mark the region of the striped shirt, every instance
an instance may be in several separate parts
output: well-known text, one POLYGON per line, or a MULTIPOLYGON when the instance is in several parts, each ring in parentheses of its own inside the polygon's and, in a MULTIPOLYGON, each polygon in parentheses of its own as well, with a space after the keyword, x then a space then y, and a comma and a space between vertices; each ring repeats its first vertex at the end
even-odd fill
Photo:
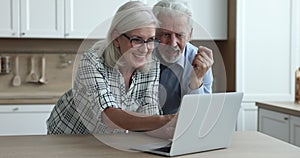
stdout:
POLYGON ((132 81, 127 91, 126 91, 124 79, 119 70, 105 65, 103 59, 98 57, 96 50, 91 50, 83 54, 76 72, 73 87, 63 95, 60 98, 54 108, 48 120, 47 119, 48 134, 79 134, 102 133, 114 133, 125 132, 125 130, 116 129, 112 129, 108 127, 103 123, 101 115, 103 110, 109 107, 118 108, 126 111, 130 111, 142 113, 150 115, 159 115, 160 108, 158 98, 159 72, 159 63, 155 58, 151 63, 150 70, 146 72, 143 72, 136 70, 132 77, 132 81))

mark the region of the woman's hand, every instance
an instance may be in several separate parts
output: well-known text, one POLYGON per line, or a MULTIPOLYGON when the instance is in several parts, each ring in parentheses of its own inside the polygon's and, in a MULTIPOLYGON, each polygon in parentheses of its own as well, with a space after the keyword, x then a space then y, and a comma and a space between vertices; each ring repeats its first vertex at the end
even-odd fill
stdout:
POLYGON ((174 135, 176 125, 177 121, 178 113, 174 114, 168 115, 163 115, 163 117, 167 117, 166 118, 171 120, 163 126, 155 130, 149 131, 145 133, 151 136, 157 137, 165 139, 172 139, 174 135))

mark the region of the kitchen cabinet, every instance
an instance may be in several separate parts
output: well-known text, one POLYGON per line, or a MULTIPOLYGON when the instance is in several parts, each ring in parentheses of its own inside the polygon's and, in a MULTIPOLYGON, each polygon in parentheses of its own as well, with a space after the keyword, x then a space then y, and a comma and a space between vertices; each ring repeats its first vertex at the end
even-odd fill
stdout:
POLYGON ((66 4, 65 9, 65 27, 66 25, 65 36, 67 38, 105 38, 107 33, 110 26, 111 21, 114 14, 117 10, 119 6, 128 1, 129 0, 113 0, 109 1, 91 0, 87 1, 83 0, 65 0, 66 4))
POLYGON ((50 113, 55 105, 49 104, 42 104, 40 105, 0 105, 0 136, 7 135, 45 135, 47 132, 46 121, 50 115, 50 113))
POLYGON ((300 147, 300 117, 290 116, 290 141, 291 143, 300 147))
POLYGON ((289 121, 289 115, 287 114, 277 112, 269 110, 263 109, 259 109, 259 125, 258 130, 261 132, 269 135, 287 142, 289 142, 290 138, 289 137, 289 130, 290 132, 289 126, 290 122, 289 121))
MULTIPOLYGON (((228 0, 187 0, 187 1, 192 9, 193 13, 194 26, 192 39, 195 40, 226 40, 227 38, 227 34, 228 22, 227 24, 228 16, 227 12, 228 10, 228 0)), ((152 6, 159 0, 147 0, 147 3, 151 6, 152 6)))
MULTIPOLYGON (((293 101, 294 97, 295 78, 294 75, 296 69, 300 64, 299 60, 300 40, 299 28, 300 28, 300 0, 237 0, 236 25, 236 91, 244 92, 244 96, 242 106, 247 106, 250 102, 254 110, 256 100, 265 101, 293 101)), ((249 123, 255 124, 255 118, 249 123)), ((256 126, 253 130, 257 130, 256 126)))
MULTIPOLYGON (((116 0, 108 1, 90 0, 87 2, 83 0, 12 0, 2 0, 0 3, 0 37, 13 38, 63 38, 72 39, 77 38, 81 39, 88 38, 105 38, 113 16, 117 8, 129 0, 116 0)), ((192 39, 197 40, 208 40, 212 39, 219 40, 223 40, 227 39, 227 0, 188 0, 194 12, 194 31, 192 39)), ((150 7, 158 1, 156 0, 141 0, 146 3, 148 3, 150 7)))
POLYGON ((3 37, 19 37, 19 0, 1 0, 0 3, 0 36, 3 37))
POLYGON ((36 38, 60 38, 64 37, 64 1, 60 0, 44 0, 42 1, 38 0, 2 0, 0 3, 0 36, 3 37, 9 37, 36 38))
POLYGON ((258 131, 290 143, 300 147, 300 104, 298 104, 291 102, 257 102, 256 104, 258 107, 258 131))

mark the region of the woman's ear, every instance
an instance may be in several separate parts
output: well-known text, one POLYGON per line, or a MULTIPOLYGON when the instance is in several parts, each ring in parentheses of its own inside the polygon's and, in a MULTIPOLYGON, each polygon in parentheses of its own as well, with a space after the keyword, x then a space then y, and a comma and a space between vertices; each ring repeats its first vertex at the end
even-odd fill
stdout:
POLYGON ((115 29, 113 32, 112 30, 111 37, 112 41, 113 39, 113 43, 115 47, 120 47, 119 38, 118 40, 119 34, 115 29))
POLYGON ((119 39, 117 38, 113 40, 113 43, 115 47, 119 48, 120 46, 119 39))

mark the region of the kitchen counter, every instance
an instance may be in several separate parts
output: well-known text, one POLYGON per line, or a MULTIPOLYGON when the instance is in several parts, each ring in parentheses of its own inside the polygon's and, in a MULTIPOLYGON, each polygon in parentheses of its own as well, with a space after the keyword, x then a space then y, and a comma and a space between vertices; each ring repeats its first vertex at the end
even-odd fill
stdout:
MULTIPOLYGON (((95 136, 91 135, 48 135, 44 136, 4 136, 0 137, 0 149, 1 157, 9 158, 11 157, 34 158, 36 157, 51 158, 55 157, 72 158, 92 157, 111 158, 121 157, 126 158, 139 158, 162 157, 160 156, 146 153, 125 151, 116 149, 106 145, 98 140, 95 136)), ((187 157, 192 158, 196 157, 207 158, 222 158, 226 157, 235 158, 264 158, 268 157, 277 158, 298 158, 300 154, 300 148, 263 134, 258 132, 252 131, 254 132, 235 132, 233 139, 232 146, 226 149, 214 150, 212 151, 186 155, 177 157, 187 157)), ((124 143, 118 143, 112 142, 117 145, 129 148, 131 145, 139 143, 137 140, 148 140, 146 139, 136 139, 142 135, 138 134, 125 134, 127 135, 122 134, 115 136, 115 140, 121 141, 124 143)), ((105 137, 102 138, 107 142, 111 142, 111 136, 105 137)))
POLYGON ((37 99, 38 98, 24 99, 26 98, 22 99, 0 99, 0 106, 3 105, 17 105, 32 104, 30 105, 37 104, 56 104, 56 103, 59 98, 60 97, 55 97, 51 98, 43 98, 45 99, 41 98, 37 99))
POLYGON ((256 102, 256 105, 261 108, 268 109, 270 110, 284 113, 296 116, 300 116, 300 103, 290 102, 256 102))

